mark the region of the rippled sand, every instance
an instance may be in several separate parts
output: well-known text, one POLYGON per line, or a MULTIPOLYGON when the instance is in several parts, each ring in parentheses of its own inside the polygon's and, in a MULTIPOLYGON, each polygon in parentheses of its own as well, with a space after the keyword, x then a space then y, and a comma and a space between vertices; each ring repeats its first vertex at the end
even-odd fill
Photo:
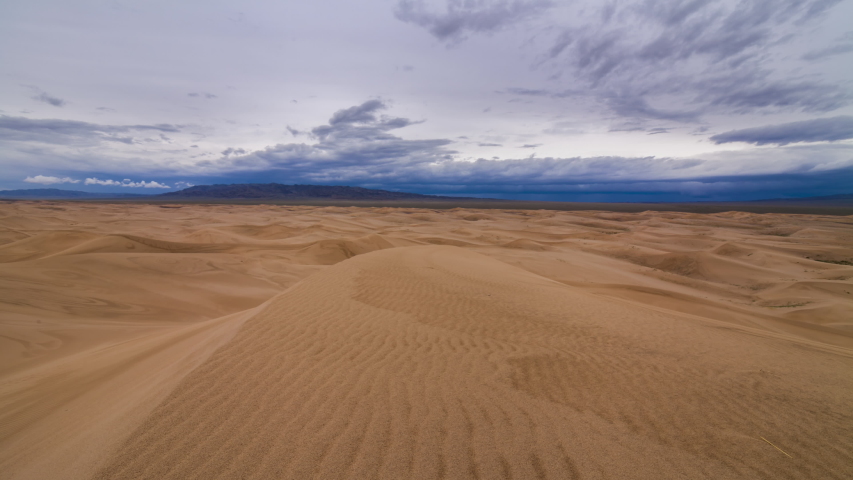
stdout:
POLYGON ((853 474, 853 217, 734 213, 704 214, 653 212, 637 213, 201 205, 120 205, 48 202, 0 203, 0 478, 389 478, 840 478, 853 474))

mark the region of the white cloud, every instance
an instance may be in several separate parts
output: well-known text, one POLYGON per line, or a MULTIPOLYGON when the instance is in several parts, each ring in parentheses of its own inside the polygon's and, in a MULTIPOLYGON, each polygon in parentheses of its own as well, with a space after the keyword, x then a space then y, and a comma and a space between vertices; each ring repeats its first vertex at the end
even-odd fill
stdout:
POLYGON ((187 188, 195 186, 195 184, 189 182, 183 181, 178 181, 176 182, 175 183, 175 187, 178 188, 187 188))
POLYGON ((125 179, 120 181, 109 179, 102 180, 95 177, 85 179, 84 185, 117 186, 135 188, 173 188, 169 186, 155 181, 141 181, 135 182, 129 179, 125 179))
POLYGON ((76 180, 69 177, 61 177, 51 176, 38 175, 34 176, 29 176, 23 180, 26 182, 47 185, 63 183, 79 183, 81 180, 76 180))

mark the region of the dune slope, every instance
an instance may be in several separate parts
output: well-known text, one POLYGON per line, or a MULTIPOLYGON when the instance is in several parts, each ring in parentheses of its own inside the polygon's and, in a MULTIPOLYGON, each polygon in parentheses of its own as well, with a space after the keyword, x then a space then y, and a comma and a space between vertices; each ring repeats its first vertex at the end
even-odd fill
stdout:
POLYGON ((508 210, 330 207, 271 205, 162 205, 19 201, 0 203, 0 480, 181 477, 318 478, 359 477, 488 478, 846 478, 850 475, 849 405, 853 405, 849 357, 853 354, 853 217, 786 214, 508 210))
POLYGON ((849 478, 853 473, 853 407, 849 400, 853 362, 849 350, 771 332, 672 312, 657 311, 607 298, 530 273, 468 249, 433 245, 384 249, 351 258, 312 275, 275 298, 245 323, 232 339, 187 376, 106 462, 95 478, 395 478, 849 478))

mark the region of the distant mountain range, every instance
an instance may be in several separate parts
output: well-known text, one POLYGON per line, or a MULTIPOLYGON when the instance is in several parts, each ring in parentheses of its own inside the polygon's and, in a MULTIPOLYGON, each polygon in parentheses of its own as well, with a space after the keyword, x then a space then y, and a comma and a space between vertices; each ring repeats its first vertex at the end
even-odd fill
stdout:
POLYGON ((178 191, 157 195, 158 198, 189 199, 275 199, 284 200, 319 199, 342 200, 406 200, 447 199, 456 197, 442 197, 429 195, 345 186, 299 185, 286 185, 274 183, 264 184, 198 185, 178 191))

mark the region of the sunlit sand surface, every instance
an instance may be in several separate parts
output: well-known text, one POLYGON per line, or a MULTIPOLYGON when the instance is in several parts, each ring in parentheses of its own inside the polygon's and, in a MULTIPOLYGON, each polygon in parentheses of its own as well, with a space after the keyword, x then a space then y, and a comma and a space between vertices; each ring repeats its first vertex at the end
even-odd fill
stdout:
POLYGON ((363 479, 693 478, 844 479, 853 477, 853 217, 758 214, 631 213, 221 205, 157 205, 20 202, 0 204, 0 479, 340 478, 363 479))

